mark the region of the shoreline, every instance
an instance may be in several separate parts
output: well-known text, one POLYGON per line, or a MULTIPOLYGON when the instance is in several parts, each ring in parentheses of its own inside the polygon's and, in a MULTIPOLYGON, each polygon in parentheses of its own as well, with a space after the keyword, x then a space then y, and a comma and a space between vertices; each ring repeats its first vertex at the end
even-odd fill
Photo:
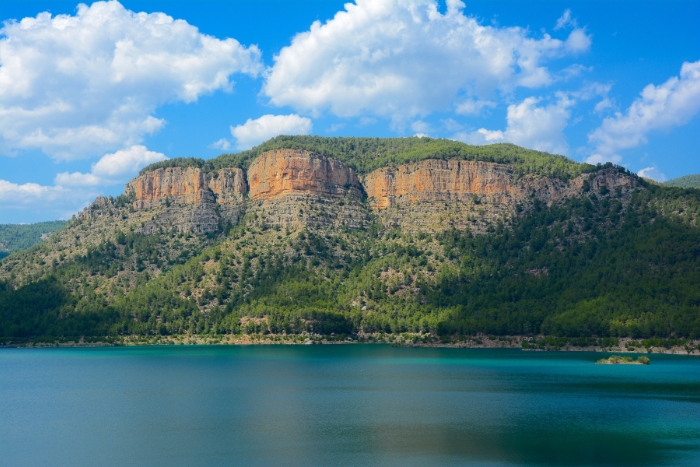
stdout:
POLYGON ((351 336, 326 336, 315 334, 289 335, 232 335, 210 336, 190 335, 145 337, 141 336, 120 336, 115 338, 70 340, 62 339, 19 342, 8 341, 0 343, 0 348, 57 348, 90 347, 194 345, 336 345, 359 344, 387 344, 396 347, 496 349, 520 349, 524 351, 606 352, 629 354, 667 354, 700 356, 700 340, 670 339, 652 339, 641 341, 630 338, 577 339, 557 338, 546 338, 542 336, 489 336, 483 335, 442 338, 428 334, 406 333, 396 335, 376 333, 377 334, 358 334, 351 336), (603 341, 590 345, 577 345, 593 343, 590 341, 603 341))

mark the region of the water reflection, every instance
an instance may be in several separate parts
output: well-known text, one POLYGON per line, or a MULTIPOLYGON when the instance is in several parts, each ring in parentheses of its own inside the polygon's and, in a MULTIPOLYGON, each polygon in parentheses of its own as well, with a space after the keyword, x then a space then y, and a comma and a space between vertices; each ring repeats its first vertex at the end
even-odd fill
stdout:
POLYGON ((700 361, 691 358, 656 356, 649 367, 617 367, 593 365, 599 354, 533 353, 507 350, 406 349, 368 346, 189 347, 31 350, 9 349, 0 351, 0 465, 322 465, 699 465, 700 453, 700 361))

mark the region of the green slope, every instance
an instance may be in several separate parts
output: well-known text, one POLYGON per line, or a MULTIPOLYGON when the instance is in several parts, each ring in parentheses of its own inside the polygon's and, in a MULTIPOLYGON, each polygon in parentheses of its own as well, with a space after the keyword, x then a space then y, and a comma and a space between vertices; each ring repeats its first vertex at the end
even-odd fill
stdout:
MULTIPOLYGON (((486 333, 496 335, 543 333, 550 336, 583 337, 700 337, 700 241, 700 191, 662 186, 634 178, 636 188, 632 194, 616 190, 587 191, 581 196, 548 207, 536 200, 511 225, 493 224, 488 235, 473 236, 469 231, 408 232, 382 225, 377 216, 363 229, 309 227, 271 228, 253 212, 245 215, 237 226, 204 236, 169 233, 143 235, 137 230, 154 215, 150 210, 134 210, 127 198, 119 197, 103 218, 74 220, 48 241, 0 260, 0 338, 32 338, 38 336, 88 336, 259 333, 429 332, 444 335, 486 333)), ((209 170, 232 165, 246 167, 260 151, 282 147, 303 148, 335 157, 365 173, 378 167, 434 157, 492 160, 511 164, 515 171, 567 178, 582 173, 625 169, 577 164, 565 158, 507 145, 475 147, 449 141, 420 138, 384 139, 356 138, 278 137, 252 150, 207 161, 187 159, 165 161, 154 166, 187 165, 209 170)))
POLYGON ((61 229, 66 225, 67 221, 51 221, 32 224, 0 224, 0 259, 14 252, 29 248, 43 241, 42 236, 45 237, 61 229))
POLYGON ((688 175, 667 181, 663 184, 671 187, 686 188, 700 188, 700 174, 695 174, 691 175, 688 175))
MULTIPOLYGON (((700 328, 700 231, 696 226, 700 197, 697 193, 648 185, 633 196, 626 209, 614 194, 598 197, 591 195, 549 208, 538 203, 532 215, 523 218, 510 229, 498 226, 492 235, 473 237, 467 232, 449 231, 439 235, 421 234, 411 235, 373 225, 364 230, 322 231, 280 231, 262 228, 251 219, 183 264, 174 264, 155 279, 144 279, 127 293, 109 296, 94 292, 101 281, 118 272, 119 245, 105 243, 75 261, 56 268, 47 278, 17 289, 0 291, 0 336, 219 333, 255 332, 294 333, 311 330, 323 333, 428 331, 439 334, 473 333, 506 334, 542 333, 559 336, 699 337, 700 328), (68 288, 71 277, 81 276, 86 278, 78 290, 68 288), (199 306, 214 303, 204 314, 199 306), (264 319, 242 321, 243 317, 264 319)), ((149 253, 167 239, 131 234, 121 241, 134 246, 145 269, 161 259, 149 253)))

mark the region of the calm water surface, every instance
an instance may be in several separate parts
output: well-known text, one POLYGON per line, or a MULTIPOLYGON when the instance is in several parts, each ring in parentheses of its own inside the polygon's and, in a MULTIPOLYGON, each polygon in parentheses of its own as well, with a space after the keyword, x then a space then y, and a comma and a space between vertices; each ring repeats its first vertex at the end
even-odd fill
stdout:
POLYGON ((608 465, 613 466, 700 465, 700 358, 654 355, 650 366, 594 365, 603 354, 526 352, 517 350, 405 349, 374 345, 343 345, 335 346, 194 346, 82 349, 0 349, 0 466, 79 466, 356 465, 608 465))

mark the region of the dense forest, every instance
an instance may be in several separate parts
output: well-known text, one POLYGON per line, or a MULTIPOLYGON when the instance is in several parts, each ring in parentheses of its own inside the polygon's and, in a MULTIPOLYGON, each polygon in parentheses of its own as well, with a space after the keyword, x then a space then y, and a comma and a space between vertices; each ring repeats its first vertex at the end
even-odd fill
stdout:
POLYGON ((31 224, 0 224, 0 259, 14 252, 29 248, 41 242, 51 234, 61 229, 66 225, 67 221, 50 221, 31 224))
POLYGON ((674 179, 668 181, 664 183, 666 186, 682 188, 700 188, 700 174, 694 174, 692 175, 688 175, 674 179))
POLYGON ((231 165, 244 166, 263 150, 278 147, 299 147, 330 154, 366 173, 377 166, 443 156, 494 160, 519 166, 526 173, 567 178, 582 174, 592 180, 600 171, 611 169, 634 179, 635 188, 627 194, 603 187, 550 205, 532 198, 511 222, 495 222, 484 236, 467 230, 406 231, 384 224, 376 214, 361 228, 282 227, 267 224, 257 211, 245 213, 238 224, 223 226, 219 233, 203 235, 163 232, 147 235, 137 229, 149 213, 136 211, 122 199, 105 219, 73 219, 58 237, 0 261, 0 339, 76 336, 270 334, 430 333, 437 336, 474 335, 538 335, 573 338, 633 337, 640 338, 700 338, 700 231, 696 222, 700 213, 700 190, 665 187, 645 181, 618 167, 580 165, 560 157, 500 144, 486 147, 451 146, 449 142, 419 138, 401 139, 278 137, 253 150, 208 161, 171 159, 150 167, 187 164, 208 170, 231 165))

